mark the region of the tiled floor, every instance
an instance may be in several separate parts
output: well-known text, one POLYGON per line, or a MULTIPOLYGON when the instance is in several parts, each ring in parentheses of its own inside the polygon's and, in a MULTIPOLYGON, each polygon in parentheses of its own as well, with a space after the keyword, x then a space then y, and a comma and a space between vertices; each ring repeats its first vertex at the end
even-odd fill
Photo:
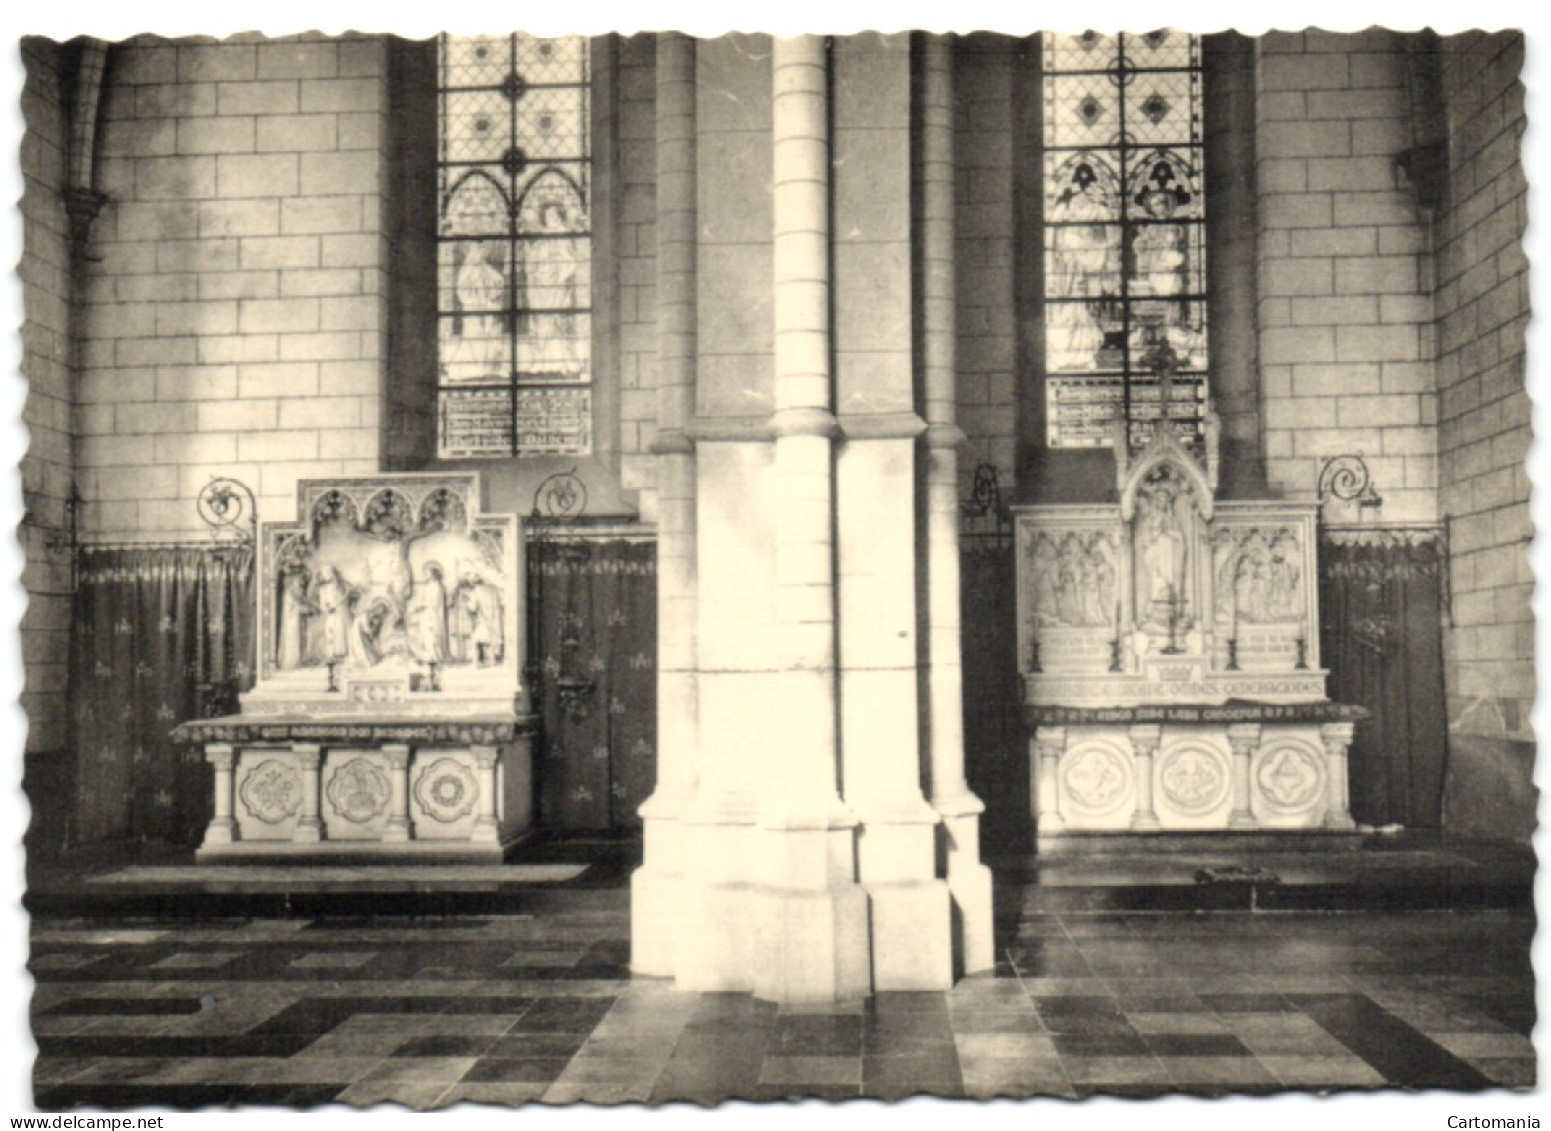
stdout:
POLYGON ((422 1109, 471 1100, 500 1104, 850 1097, 1225 1093, 1386 1088, 1520 1089, 1534 1084, 1532 915, 1516 912, 1381 914, 1026 914, 994 975, 968 979, 947 993, 891 993, 822 1010, 778 1008, 743 994, 690 994, 628 975, 625 893, 592 909, 485 918, 220 920, 209 921, 34 919, 35 1104, 40 1108, 399 1102, 422 1109))

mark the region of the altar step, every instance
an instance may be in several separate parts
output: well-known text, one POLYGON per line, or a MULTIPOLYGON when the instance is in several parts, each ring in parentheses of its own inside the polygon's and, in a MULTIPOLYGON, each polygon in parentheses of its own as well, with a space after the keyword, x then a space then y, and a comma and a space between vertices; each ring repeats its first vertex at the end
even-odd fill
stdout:
MULTIPOLYGON (((1365 835, 1169 834, 1070 837, 1057 853, 991 858, 1000 919, 1047 913, 1528 909, 1533 906, 1534 856, 1529 848, 1420 833, 1365 835)), ((47 866, 34 865, 23 904, 34 914, 73 917, 427 917, 537 914, 556 910, 628 913, 630 874, 640 862, 640 842, 629 838, 583 837, 542 840, 520 850, 505 864, 194 863, 191 850, 80 852, 47 866)))
POLYGON ((528 842, 502 864, 434 860, 363 862, 331 858, 214 862, 195 861, 191 849, 82 851, 33 872, 22 903, 32 914, 77 917, 269 918, 274 917, 381 918, 520 915, 557 911, 616 910, 628 904, 628 875, 639 862, 640 842, 629 839, 581 837, 528 842))
POLYGON ((1211 832, 1198 834, 1080 835, 1042 839, 1038 855, 1004 863, 997 871, 998 881, 1021 883, 1023 913, 1094 911, 1317 911, 1499 909, 1532 907, 1535 860, 1529 848, 1453 838, 1423 832, 1361 835, 1316 832, 1285 834, 1211 832))

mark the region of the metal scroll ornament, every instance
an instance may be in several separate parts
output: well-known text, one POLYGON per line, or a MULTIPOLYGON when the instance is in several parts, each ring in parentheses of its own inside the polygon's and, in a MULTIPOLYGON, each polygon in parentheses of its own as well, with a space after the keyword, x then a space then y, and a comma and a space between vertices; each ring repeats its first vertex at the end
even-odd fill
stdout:
POLYGON ((1342 455, 1327 460, 1321 471, 1318 486, 1318 493, 1321 500, 1333 498, 1346 503, 1354 502, 1362 508, 1374 508, 1382 505, 1383 500, 1373 486, 1370 471, 1361 455, 1342 455))
POLYGON ((252 490, 239 480, 226 477, 213 478, 201 491, 195 502, 199 516, 212 529, 213 537, 220 539, 229 532, 239 541, 249 543, 255 542, 257 523, 256 501, 252 490))
POLYGON ((569 471, 553 474, 542 481, 535 491, 532 512, 536 517, 561 518, 578 518, 586 512, 588 493, 585 484, 573 468, 569 471))

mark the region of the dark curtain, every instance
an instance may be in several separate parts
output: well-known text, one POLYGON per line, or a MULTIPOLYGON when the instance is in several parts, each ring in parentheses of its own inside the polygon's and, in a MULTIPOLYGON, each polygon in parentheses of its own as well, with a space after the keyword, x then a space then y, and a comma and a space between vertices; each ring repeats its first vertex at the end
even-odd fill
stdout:
POLYGON ((177 547, 89 547, 81 549, 71 654, 71 717, 76 766, 71 840, 77 843, 124 839, 182 844, 198 843, 211 816, 211 775, 197 747, 173 745, 169 735, 176 725, 200 714, 213 685, 251 686, 253 674, 253 555, 250 547, 181 546, 177 547))
POLYGON ((969 786, 987 805, 982 820, 982 841, 987 858, 1030 853, 1033 832, 1029 785, 1029 770, 1021 719, 1022 691, 1016 652, 1015 560, 1009 536, 965 537, 961 542, 961 632, 966 773, 969 786))
POLYGON ((1333 700, 1367 707, 1373 716, 1358 725, 1350 753, 1351 808, 1356 821, 1376 825, 1398 823, 1410 827, 1437 827, 1440 823, 1446 751, 1446 727, 1440 617, 1441 572, 1439 539, 1431 532, 1373 530, 1325 538, 1321 547, 1320 592, 1322 657, 1331 674, 1327 692, 1333 700))
POLYGON ((548 831, 614 831, 639 828, 638 807, 648 798, 655 784, 656 689, 656 576, 654 544, 620 540, 596 541, 538 535, 528 545, 529 674, 534 707, 541 719, 537 776, 539 823, 548 831))

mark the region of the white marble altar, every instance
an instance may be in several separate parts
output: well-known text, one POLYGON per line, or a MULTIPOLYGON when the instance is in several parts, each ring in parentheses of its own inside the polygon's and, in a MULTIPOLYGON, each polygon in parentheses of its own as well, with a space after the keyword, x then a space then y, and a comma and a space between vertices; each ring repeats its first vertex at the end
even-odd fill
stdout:
POLYGON ((1159 428, 1140 451, 1132 451, 1123 430, 1116 429, 1116 502, 1015 507, 1019 644, 1038 840, 1048 846, 1067 834, 1084 832, 1349 830, 1346 754, 1360 710, 1327 702, 1318 646, 1316 501, 1217 499, 1217 433, 1210 413, 1201 452, 1186 447, 1172 430, 1159 428))
POLYGON ((452 856, 494 860, 532 825, 531 722, 521 678, 523 573, 516 516, 481 514, 478 475, 431 473, 305 481, 298 486, 297 518, 261 524, 257 560, 258 679, 235 716, 186 723, 177 737, 202 744, 215 772, 215 814, 198 854, 203 857, 308 855, 452 856))

